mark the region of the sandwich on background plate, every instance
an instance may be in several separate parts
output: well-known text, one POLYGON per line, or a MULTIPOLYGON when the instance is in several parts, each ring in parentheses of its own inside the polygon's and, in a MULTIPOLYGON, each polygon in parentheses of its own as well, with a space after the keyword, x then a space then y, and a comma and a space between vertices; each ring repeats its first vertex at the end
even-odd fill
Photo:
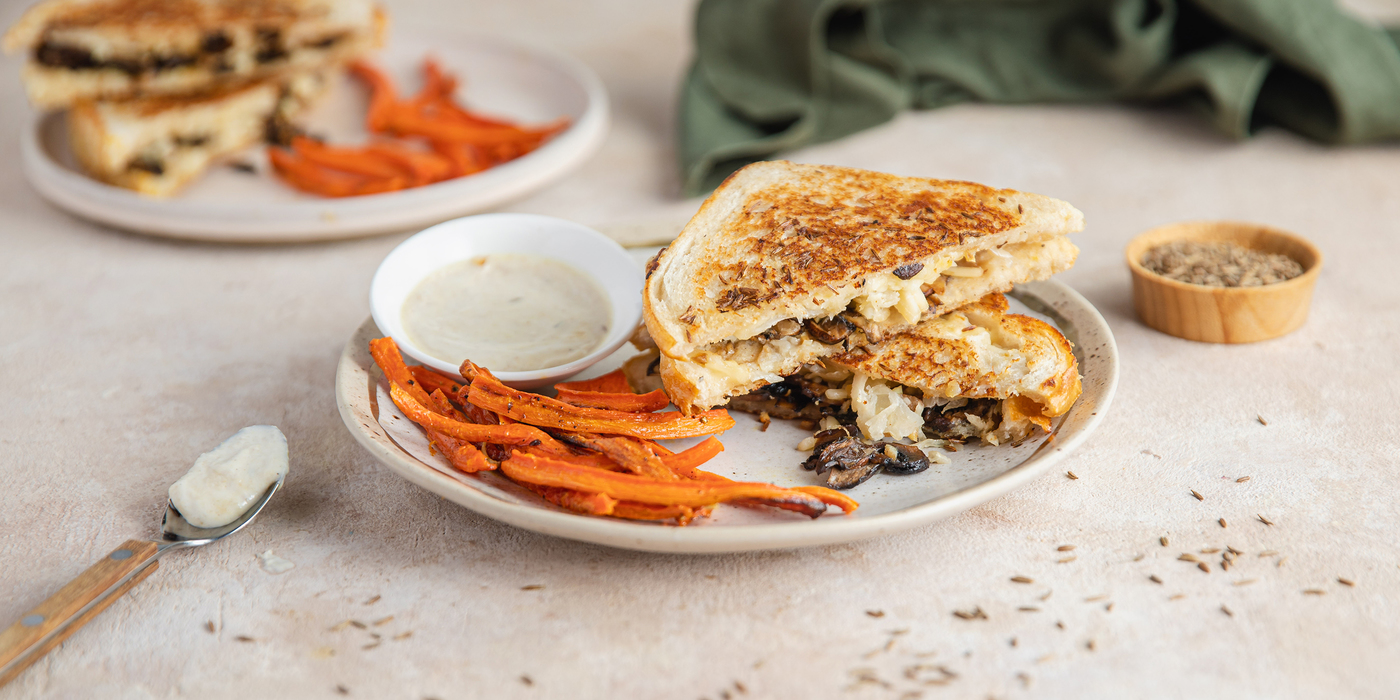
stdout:
POLYGON ((822 429, 808 443, 815 451, 804 466, 826 475, 828 487, 850 488, 881 470, 908 474, 947 459, 937 449, 977 439, 990 444, 1020 443, 1038 427, 1049 432, 1051 419, 1067 412, 1081 394, 1081 383, 1071 345, 1058 330, 1038 319, 1008 312, 1006 297, 993 293, 978 301, 886 337, 881 344, 830 357, 805 367, 784 380, 730 400, 730 408, 775 418, 803 420, 822 429))
POLYGON ((327 77, 322 73, 303 73, 284 79, 269 79, 192 97, 157 97, 118 101, 80 100, 67 114, 71 148, 85 171, 99 180, 152 196, 167 197, 204 172, 217 159, 264 141, 279 142, 291 119, 304 110, 326 89, 327 77))
POLYGON ((31 7, 2 39, 6 53, 29 52, 21 77, 30 100, 39 108, 66 107, 78 101, 211 92, 251 81, 322 70, 348 61, 379 44, 385 19, 370 0, 47 0, 31 7))
POLYGON ((1083 229, 1083 214, 1067 203, 1044 196, 962 182, 898 176, 847 168, 772 161, 752 164, 736 172, 707 199, 676 240, 649 264, 644 295, 644 318, 649 335, 659 349, 658 371, 669 397, 685 413, 704 410, 783 379, 817 360, 856 353, 920 322, 926 315, 939 316, 1023 282, 1044 279, 1073 265, 1078 251, 1065 235, 1083 229))

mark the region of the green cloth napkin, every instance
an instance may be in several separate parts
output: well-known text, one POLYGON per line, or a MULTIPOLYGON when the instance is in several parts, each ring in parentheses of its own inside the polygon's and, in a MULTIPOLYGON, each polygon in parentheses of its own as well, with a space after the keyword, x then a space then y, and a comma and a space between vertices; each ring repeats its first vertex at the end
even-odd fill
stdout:
POLYGON ((704 194, 741 166, 804 145, 832 140, 889 120, 903 108, 929 109, 972 100, 1004 103, 1183 99, 1200 106, 1221 132, 1242 139, 1264 124, 1279 125, 1323 142, 1345 144, 1400 136, 1400 31, 1370 27, 1325 0, 703 0, 696 13, 697 56, 683 87, 680 108, 679 149, 686 194, 704 194))

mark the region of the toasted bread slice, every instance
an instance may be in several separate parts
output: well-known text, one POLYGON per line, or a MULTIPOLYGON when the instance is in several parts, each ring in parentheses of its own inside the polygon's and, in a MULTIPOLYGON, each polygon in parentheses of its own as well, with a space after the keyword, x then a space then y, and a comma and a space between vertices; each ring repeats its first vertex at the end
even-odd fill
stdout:
POLYGON ((29 99, 40 108, 65 107, 82 100, 115 99, 214 91, 256 80, 320 70, 351 60, 380 43, 385 18, 369 0, 47 0, 32 7, 3 37, 6 53, 29 51, 30 57, 21 74, 29 99))
POLYGON ((286 80, 265 80, 200 96, 185 98, 151 98, 122 101, 81 101, 67 114, 71 147, 84 170, 99 180, 156 197, 167 197, 204 172, 215 160, 263 141, 270 124, 289 119, 307 107, 324 89, 328 81, 322 73, 297 74, 286 80))
POLYGON ((1078 251, 1065 235, 1083 228, 1083 215, 1069 204, 1047 197, 963 182, 896 176, 847 168, 773 161, 751 164, 732 175, 709 197, 673 244, 650 264, 643 302, 645 322, 661 353, 661 375, 672 400, 685 412, 706 409, 790 374, 806 363, 875 342, 930 315, 939 315, 1024 281, 1043 279, 1072 266, 1078 251))

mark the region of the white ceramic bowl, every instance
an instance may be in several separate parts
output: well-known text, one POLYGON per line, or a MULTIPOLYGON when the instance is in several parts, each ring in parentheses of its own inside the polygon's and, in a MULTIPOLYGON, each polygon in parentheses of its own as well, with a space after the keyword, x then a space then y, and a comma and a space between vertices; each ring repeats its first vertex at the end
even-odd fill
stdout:
POLYGON ((405 240, 384 259, 371 281, 370 300, 372 316, 379 329, 396 341, 403 353, 430 367, 456 375, 460 367, 425 353, 406 336, 401 320, 402 303, 421 280, 442 267, 477 256, 508 253, 537 255, 562 262, 590 276, 609 299, 612 309, 610 332, 603 342, 588 355, 563 365, 529 371, 494 372, 499 379, 515 388, 530 389, 560 381, 581 371, 614 352, 632 335, 641 319, 643 272, 622 246, 590 228, 561 219, 530 214, 500 213, 464 217, 435 225, 405 240))

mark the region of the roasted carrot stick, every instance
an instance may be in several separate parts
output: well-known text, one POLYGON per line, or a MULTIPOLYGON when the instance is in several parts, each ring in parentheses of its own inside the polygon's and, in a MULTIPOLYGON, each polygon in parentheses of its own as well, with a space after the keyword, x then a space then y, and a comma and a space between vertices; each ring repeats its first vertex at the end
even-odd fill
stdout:
POLYGON ((695 509, 685 506, 675 506, 646 504, 628 501, 618 501, 611 512, 612 516, 626 519, 651 521, 676 519, 679 525, 687 525, 695 516, 695 509))
MULTIPOLYGON (((722 411, 704 413, 686 417, 678 413, 656 414, 630 414, 635 416, 674 415, 676 419, 660 421, 613 418, 599 418, 568 413, 530 401, 519 401, 480 389, 477 381, 470 389, 467 399, 470 403, 529 424, 571 431, 652 439, 667 439, 685 437, 695 437, 723 432, 734 425, 734 420, 722 411)), ((577 411, 598 410, 570 407, 577 411)))
POLYGON ((584 433, 566 433, 558 435, 561 441, 597 451, 629 472, 654 479, 666 481, 678 479, 677 475, 642 442, 629 437, 606 437, 584 433))
POLYGON ((486 425, 462 422, 433 412, 413 398, 408 391, 397 383, 392 383, 390 389, 391 399, 409 419, 426 429, 431 429, 461 440, 475 443, 486 442, 505 445, 523 445, 542 446, 546 440, 553 442, 552 438, 536 427, 518 423, 507 425, 486 425))
POLYGON ((604 494, 583 492, 569 489, 536 485, 536 484, 521 484, 546 500, 569 510, 585 514, 605 516, 613 514, 617 501, 604 494))
POLYGON ((557 399, 570 405, 633 412, 651 412, 658 411, 668 406, 670 402, 664 391, 658 390, 645 394, 623 393, 611 393, 558 389, 557 399))
POLYGON ((616 499, 663 505, 684 505, 692 508, 736 500, 752 500, 778 507, 797 510, 814 518, 819 516, 826 510, 826 504, 811 494, 762 483, 706 481, 658 481, 628 474, 609 472, 572 465, 566 462, 516 452, 501 464, 501 472, 517 481, 606 494, 616 499))
POLYGON ((274 169, 282 178, 297 189, 329 197, 342 197, 381 193, 405 188, 407 181, 404 177, 376 178, 346 172, 315 163, 298 154, 278 148, 269 148, 268 155, 274 169))
POLYGON ((460 142, 431 141, 431 147, 436 152, 449 160, 453 168, 452 177, 459 177, 476 173, 486 169, 491 165, 485 156, 476 145, 460 142))
POLYGON ((293 152, 311 162, 326 167, 371 178, 405 178, 412 174, 409 169, 401 167, 394 161, 386 159, 366 149, 329 146, 314 140, 299 136, 293 139, 291 146, 293 152))
POLYGON ((455 379, 444 374, 421 365, 406 367, 412 377, 425 391, 430 392, 440 389, 450 396, 455 396, 464 383, 459 377, 455 379))
POLYGON ((723 445, 719 440, 712 436, 700 443, 680 453, 665 455, 659 455, 660 461, 673 473, 686 479, 706 479, 712 477, 706 472, 701 472, 697 468, 723 451, 723 445))
POLYGON ((413 187, 436 182, 449 178, 453 173, 454 163, 444 155, 430 151, 420 151, 396 144, 380 142, 367 145, 364 151, 393 164, 412 178, 413 187))
POLYGON ((792 489, 815 496, 828 505, 840 508, 845 514, 849 515, 857 510, 859 503, 850 497, 837 491, 822 486, 797 486, 792 489))
POLYGON ((427 391, 416 383, 414 375, 403 360, 398 346, 392 338, 386 337, 371 340, 369 344, 371 355, 392 386, 398 384, 418 403, 424 406, 431 406, 432 402, 427 391))
POLYGON ((392 112, 397 100, 396 90, 392 81, 385 73, 363 61, 356 61, 349 66, 351 73, 367 83, 370 88, 370 102, 366 119, 366 128, 372 132, 382 132, 388 129, 392 112))
POLYGON ((624 371, 619 369, 592 379, 569 382, 555 383, 554 388, 560 391, 615 393, 634 393, 627 381, 624 371))
MULTIPOLYGON (((541 408, 560 415, 629 423, 666 423, 684 421, 687 417, 677 412, 642 413, 576 406, 551 398, 510 388, 488 372, 480 371, 472 380, 471 393, 491 394, 508 399, 513 406, 526 405, 541 408)), ((695 415, 708 418, 723 417, 732 427, 733 421, 724 410, 718 409, 695 415)), ((696 435, 710 434, 702 431, 696 435)), ((578 432, 591 432, 584 429, 578 432)))

